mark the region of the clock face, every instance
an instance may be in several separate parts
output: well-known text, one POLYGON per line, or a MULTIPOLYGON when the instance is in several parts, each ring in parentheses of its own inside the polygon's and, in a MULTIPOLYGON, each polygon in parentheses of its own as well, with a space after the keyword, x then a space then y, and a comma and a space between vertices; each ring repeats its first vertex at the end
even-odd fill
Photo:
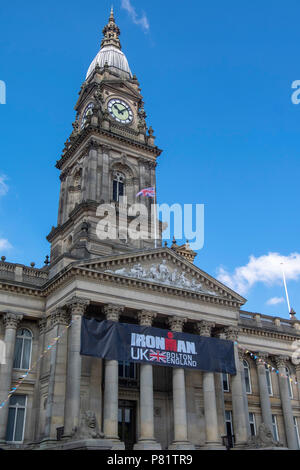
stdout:
POLYGON ((111 116, 118 122, 123 124, 127 124, 131 123, 133 119, 133 115, 132 111, 130 107, 127 103, 122 100, 118 99, 111 99, 108 103, 108 110, 111 116))
POLYGON ((81 123, 81 130, 84 127, 87 119, 87 116, 90 114, 92 114, 92 110, 94 106, 94 105, 93 101, 86 106, 86 107, 84 111, 81 123))

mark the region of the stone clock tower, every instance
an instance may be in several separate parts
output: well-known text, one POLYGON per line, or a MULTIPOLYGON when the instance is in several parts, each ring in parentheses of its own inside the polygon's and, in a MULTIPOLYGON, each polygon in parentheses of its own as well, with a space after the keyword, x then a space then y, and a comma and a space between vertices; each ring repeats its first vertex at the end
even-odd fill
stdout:
MULTIPOLYGON (((136 198, 136 194, 143 188, 155 186, 155 178, 156 159, 162 151, 156 147, 152 128, 146 126, 144 104, 136 75, 132 75, 126 56, 122 52, 119 38, 120 32, 111 9, 108 23, 103 30, 103 37, 100 50, 92 62, 87 72, 86 79, 81 87, 75 109, 77 113, 72 132, 65 144, 61 158, 57 162, 56 166, 60 171, 61 186, 59 204, 57 227, 53 227, 47 238, 51 245, 51 267, 50 272, 54 275, 73 261, 153 247, 154 243, 153 239, 131 240, 126 233, 119 231, 119 221, 123 216, 123 223, 131 220, 127 213, 127 207, 139 202, 145 203, 149 209, 153 199, 145 198, 141 201, 136 198), (109 204, 116 209, 116 231, 117 235, 115 239, 99 239, 95 231, 99 221, 96 212, 100 204, 109 204), (122 202, 122 196, 127 198, 126 203, 122 202)), ((149 210, 148 224, 150 228, 151 220, 149 210)))

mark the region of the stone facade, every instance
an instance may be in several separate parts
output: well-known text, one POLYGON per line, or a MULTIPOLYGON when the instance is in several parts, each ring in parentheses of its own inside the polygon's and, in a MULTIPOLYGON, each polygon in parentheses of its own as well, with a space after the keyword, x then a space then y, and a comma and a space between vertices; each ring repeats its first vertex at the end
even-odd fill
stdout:
MULTIPOLYGON (((41 269, 7 262, 3 257, 0 263, 0 339, 6 343, 6 358, 0 362, 0 439, 2 448, 71 449, 224 449, 228 442, 229 429, 232 424, 235 448, 298 448, 295 423, 300 426, 300 391, 295 382, 300 381, 300 368, 292 360, 295 342, 300 341, 300 322, 255 314, 241 310, 245 299, 194 265, 188 243, 178 248, 175 241, 171 248, 154 245, 153 240, 99 240, 96 235, 97 207, 100 203, 111 203, 113 198, 113 183, 116 172, 123 173, 128 204, 133 203, 135 194, 142 188, 155 185, 156 158, 162 153, 154 144, 153 129, 146 126, 144 106, 137 79, 128 70, 118 71, 112 49, 108 56, 112 61, 101 68, 97 59, 81 89, 76 108, 77 114, 72 133, 56 166, 60 170, 61 188, 57 223, 48 236, 51 247, 51 257, 41 269), (221 374, 144 364, 135 366, 80 355, 80 335, 81 321, 84 316, 156 327, 235 341, 237 375, 225 378, 221 374), (129 104, 134 117, 128 126, 120 124, 108 114, 108 102, 116 97, 129 104), (280 371, 267 373, 264 361, 280 371), (14 419, 17 413, 24 427, 18 428, 14 419), (292 382, 285 378, 288 369, 292 382), (256 428, 256 437, 250 437, 256 428), (12 395, 12 387, 18 387, 12 395)), ((119 47, 119 32, 112 13, 104 32, 102 47, 119 47)), ((123 209, 114 201, 118 211, 123 209)))

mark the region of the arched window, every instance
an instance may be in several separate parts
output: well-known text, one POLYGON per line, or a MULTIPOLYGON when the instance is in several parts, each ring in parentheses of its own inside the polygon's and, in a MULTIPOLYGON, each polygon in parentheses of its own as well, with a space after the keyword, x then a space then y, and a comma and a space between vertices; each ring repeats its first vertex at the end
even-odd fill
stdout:
POLYGON ((268 390, 269 395, 273 395, 272 382, 270 370, 267 365, 268 364, 265 364, 266 376, 266 378, 268 390))
POLYGON ((31 355, 32 345, 32 334, 30 330, 23 328, 17 329, 14 357, 13 368, 20 369, 24 369, 26 370, 30 368, 31 355))
POLYGON ((121 196, 123 196, 125 192, 125 177, 123 173, 119 172, 115 172, 114 174, 113 181, 113 201, 114 201, 118 202, 121 196))
POLYGON ((245 360, 243 360, 244 374, 246 390, 247 395, 248 394, 252 394, 251 387, 250 368, 248 362, 245 360))
POLYGON ((289 398, 293 399, 293 393, 291 381, 290 372, 288 368, 286 366, 285 370, 286 370, 287 381, 289 394, 289 398))

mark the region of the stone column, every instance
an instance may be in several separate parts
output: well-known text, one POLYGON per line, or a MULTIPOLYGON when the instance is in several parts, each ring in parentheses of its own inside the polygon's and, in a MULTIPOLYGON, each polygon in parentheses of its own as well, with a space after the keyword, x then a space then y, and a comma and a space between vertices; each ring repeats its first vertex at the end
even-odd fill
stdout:
POLYGON ((65 404, 64 436, 70 436, 75 427, 78 427, 80 415, 80 393, 81 371, 80 341, 81 335, 81 320, 89 303, 89 301, 75 296, 65 304, 69 308, 72 323, 69 329, 68 342, 67 367, 66 393, 65 404))
POLYGON ((46 318, 42 318, 38 323, 39 330, 38 351, 37 357, 42 359, 37 361, 36 376, 36 380, 34 388, 33 397, 32 427, 34 430, 34 440, 38 440, 40 437, 40 399, 41 401, 40 392, 40 381, 42 373, 43 367, 43 357, 42 355, 44 350, 45 334, 47 321, 46 318))
POLYGON ((300 400, 300 384, 299 386, 300 382, 300 364, 296 364, 295 366, 296 372, 296 376, 298 384, 297 390, 298 394, 298 400, 300 400))
POLYGON ((266 375, 266 370, 264 362, 266 362, 268 355, 267 353, 258 353, 258 359, 256 359, 257 370, 259 387, 260 401, 261 408, 262 414, 262 421, 272 433, 273 428, 272 423, 272 417, 270 399, 266 375))
POLYGON ((50 368, 46 409, 46 418, 43 438, 47 440, 52 439, 56 439, 56 428, 64 425, 64 412, 66 377, 67 336, 62 334, 65 329, 70 323, 70 314, 63 308, 58 308, 50 315, 50 327, 52 330, 52 336, 51 341, 59 336, 61 336, 60 340, 51 348, 50 357, 50 368))
MULTIPOLYGON (((104 432, 105 438, 112 440, 114 444, 113 449, 120 449, 124 448, 124 444, 119 441, 118 430, 118 360, 105 360, 105 372, 104 395, 104 409, 103 413, 104 417, 104 432)), ((104 307, 104 312, 106 316, 106 320, 118 322, 120 314, 122 313, 124 308, 120 305, 109 304, 104 307)))
MULTIPOLYGON (((5 333, 4 340, 6 349, 5 364, 2 364, 0 368, 0 404, 6 400, 11 389, 12 374, 13 366, 14 354, 16 335, 16 331, 20 321, 22 320, 23 316, 18 314, 10 313, 5 313, 3 316, 3 320, 5 328, 5 333)), ((8 399, 3 408, 0 409, 0 444, 5 442, 8 413, 8 409, 9 401, 8 399)))
POLYGON ((293 419, 293 415, 291 401, 289 394, 286 372, 287 362, 289 358, 284 356, 279 356, 275 358, 277 368, 279 372, 278 376, 281 402, 283 413, 285 429, 287 444, 288 448, 293 450, 298 449, 297 441, 296 436, 293 419))
MULTIPOLYGON (((249 418, 246 419, 244 390, 242 365, 240 361, 237 343, 235 344, 234 349, 236 369, 237 374, 231 376, 232 405, 233 417, 233 424, 235 440, 235 447, 243 447, 247 442, 249 438, 249 418)), ((236 342, 238 338, 238 328, 232 327, 225 329, 226 339, 236 342)))
MULTIPOLYGON (((141 364, 140 367, 140 434, 138 442, 134 448, 138 450, 157 449, 161 449, 161 445, 156 442, 154 435, 154 410, 153 387, 153 368, 152 364, 141 364)), ((138 315, 140 325, 144 327, 151 327, 153 319, 156 317, 156 313, 144 310, 142 310, 138 315)))
MULTIPOLYGON (((185 372, 183 368, 172 367, 173 379, 173 404, 174 426, 174 441, 169 447, 169 449, 184 450, 190 450, 195 447, 188 441, 187 420, 186 400, 185 379, 185 372)), ((175 316, 169 319, 169 323, 170 329, 174 332, 182 332, 183 325, 187 319, 175 316)))
MULTIPOLYGON (((217 409, 214 376, 214 372, 202 372, 203 380, 203 388, 204 410, 205 421, 206 435, 206 446, 209 448, 222 448, 221 443, 221 439, 218 432, 218 428, 217 409)), ((200 336, 211 337, 211 331, 215 324, 211 322, 205 321, 200 321, 197 325, 198 331, 200 336)))

